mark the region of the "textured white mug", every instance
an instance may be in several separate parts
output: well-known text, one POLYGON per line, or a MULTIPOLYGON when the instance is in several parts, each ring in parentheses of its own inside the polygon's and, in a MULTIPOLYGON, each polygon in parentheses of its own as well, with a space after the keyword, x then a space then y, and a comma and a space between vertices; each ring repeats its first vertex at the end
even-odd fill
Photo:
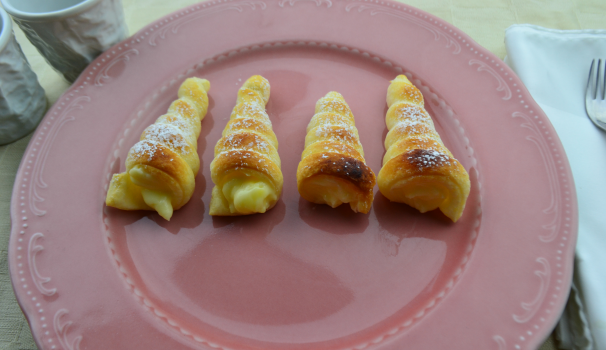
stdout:
POLYGON ((51 65, 70 82, 75 81, 79 75, 90 62, 104 51, 127 37, 128 31, 125 22, 121 0, 0 0, 6 10, 20 27, 32 43, 51 65))
POLYGON ((32 70, 13 34, 12 21, 6 12, 0 8, 0 113, 0 146, 12 142, 26 135, 36 127, 46 111, 47 102, 44 90, 39 83, 36 75, 32 70))

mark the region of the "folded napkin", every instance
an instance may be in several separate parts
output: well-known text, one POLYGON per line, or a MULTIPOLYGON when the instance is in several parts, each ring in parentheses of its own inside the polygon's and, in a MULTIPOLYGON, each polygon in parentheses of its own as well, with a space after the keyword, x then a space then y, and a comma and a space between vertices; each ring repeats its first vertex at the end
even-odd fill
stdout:
POLYGON ((562 142, 572 169, 578 198, 579 230, 575 261, 575 272, 571 297, 558 328, 563 348, 606 350, 606 132, 600 130, 591 122, 586 113, 584 103, 585 89, 592 58, 606 59, 606 30, 553 30, 531 25, 513 25, 506 30, 505 39, 507 53, 506 62, 519 76, 548 117, 555 128, 562 142))

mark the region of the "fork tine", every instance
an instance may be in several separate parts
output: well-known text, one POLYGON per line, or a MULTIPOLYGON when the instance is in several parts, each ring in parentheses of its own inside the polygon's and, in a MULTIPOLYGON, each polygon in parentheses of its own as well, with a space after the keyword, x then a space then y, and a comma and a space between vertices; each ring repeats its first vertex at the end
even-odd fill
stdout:
POLYGON ((602 82, 602 100, 606 100, 606 60, 604 60, 604 74, 602 82))
POLYGON ((597 68, 596 81, 595 94, 594 99, 598 99, 597 98, 602 96, 603 94, 603 90, 604 90, 601 77, 602 65, 602 60, 598 58, 597 68))
POLYGON ((585 107, 588 117, 596 126, 605 131, 606 131, 606 59, 596 59, 598 58, 592 60, 585 95, 585 107), (602 61, 604 61, 604 65, 602 68, 602 61))
POLYGON ((592 99, 596 98, 595 97, 595 89, 594 91, 595 85, 595 79, 594 70, 596 61, 597 60, 593 59, 591 64, 587 83, 586 92, 586 98, 589 97, 592 99))

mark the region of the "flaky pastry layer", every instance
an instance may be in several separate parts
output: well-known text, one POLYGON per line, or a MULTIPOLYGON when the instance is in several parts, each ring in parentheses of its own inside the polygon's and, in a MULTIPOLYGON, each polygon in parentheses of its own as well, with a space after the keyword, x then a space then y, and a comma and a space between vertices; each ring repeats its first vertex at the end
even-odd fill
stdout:
POLYGON ((363 150, 350 108, 340 94, 336 92, 329 92, 326 96, 320 99, 316 105, 315 114, 308 125, 304 151, 297 170, 297 185, 300 195, 308 201, 319 204, 326 204, 334 208, 348 202, 353 211, 357 212, 368 213, 371 208, 374 195, 375 176, 371 169, 365 163, 363 150))
POLYGON ((447 217, 456 222, 462 215, 470 189, 469 174, 443 143, 435 128, 431 118, 425 109, 422 93, 402 74, 393 80, 389 86, 386 99, 389 108, 385 118, 388 131, 385 141, 386 152, 383 159, 383 165, 377 177, 377 183, 382 194, 392 201, 405 203, 423 212, 439 208, 447 217))
POLYGON ((275 206, 281 194, 283 183, 283 176, 280 168, 281 162, 277 151, 278 147, 278 141, 272 129, 272 125, 265 108, 270 96, 270 86, 268 81, 263 77, 256 75, 248 79, 239 90, 236 104, 220 139, 215 146, 215 156, 211 164, 211 177, 215 186, 212 191, 209 213, 214 216, 229 216, 246 215, 265 212, 275 206))
POLYGON ((114 174, 110 183, 106 198, 106 205, 125 210, 156 210, 165 220, 170 220, 174 211, 180 208, 190 200, 195 186, 195 177, 200 167, 200 161, 197 152, 197 142, 201 129, 201 121, 206 114, 208 106, 207 92, 211 87, 207 79, 187 78, 181 85, 178 91, 178 99, 172 102, 166 114, 161 116, 143 131, 139 142, 130 149, 126 161, 126 169, 124 173, 114 174))

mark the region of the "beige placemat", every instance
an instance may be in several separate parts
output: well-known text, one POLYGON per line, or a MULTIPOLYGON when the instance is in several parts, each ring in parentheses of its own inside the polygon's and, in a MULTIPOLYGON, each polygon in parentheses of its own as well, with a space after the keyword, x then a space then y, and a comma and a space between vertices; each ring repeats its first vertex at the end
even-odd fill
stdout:
MULTIPOLYGON (((501 58, 505 57, 504 30, 512 24, 529 23, 556 29, 606 29, 606 1, 602 0, 453 0, 408 0, 403 2, 433 14, 460 28, 483 46, 501 58)), ((26 321, 15 299, 8 274, 7 255, 8 238, 10 233, 10 201, 13 183, 20 161, 31 135, 9 145, 0 146, 0 350, 35 350, 36 348, 26 321)), ((197 2, 196 0, 122 0, 127 23, 131 34, 153 21, 173 11, 197 2)), ((54 103, 68 87, 67 83, 53 70, 47 64, 15 24, 16 37, 47 94, 50 103, 54 103)), ((552 350, 557 349, 552 335, 539 350, 552 350)))

